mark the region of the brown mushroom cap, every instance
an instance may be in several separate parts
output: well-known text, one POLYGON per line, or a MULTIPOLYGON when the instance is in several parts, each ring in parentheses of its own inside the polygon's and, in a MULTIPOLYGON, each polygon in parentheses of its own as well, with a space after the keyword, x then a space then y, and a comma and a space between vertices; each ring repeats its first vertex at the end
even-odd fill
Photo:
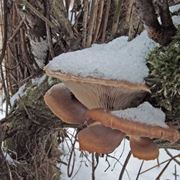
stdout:
POLYGON ((60 84, 55 85, 49 89, 46 93, 44 97, 45 102, 54 114, 65 122, 67 123, 74 124, 81 124, 85 123, 86 119, 85 114, 87 110, 88 109, 79 102, 77 100, 72 94, 69 90, 70 89, 66 88, 62 83, 60 84))
POLYGON ((157 138, 166 140, 174 142, 179 140, 180 138, 180 133, 176 130, 172 128, 165 128, 157 126, 150 125, 143 123, 137 122, 127 119, 119 117, 116 116, 111 114, 111 113, 104 110, 98 109, 94 109, 96 110, 90 110, 86 113, 89 118, 102 123, 104 126, 119 130, 124 133, 131 136, 146 137, 153 138, 157 138))
POLYGON ((134 157, 136 157, 140 159, 147 160, 152 160, 158 158, 159 154, 159 148, 157 146, 151 139, 147 138, 138 137, 132 136, 134 137, 130 137, 130 143, 131 151, 134 157))
POLYGON ((138 84, 125 81, 117 80, 113 80, 97 78, 89 77, 83 77, 74 75, 67 73, 67 74, 59 72, 56 72, 49 70, 47 66, 45 69, 47 75, 60 79, 61 79, 64 83, 71 91, 79 101, 89 109, 100 108, 115 110, 122 109, 129 107, 136 106, 140 104, 145 97, 146 95, 150 93, 150 91, 146 86, 145 84, 138 84))
POLYGON ((95 152, 99 153, 100 154, 107 154, 112 152, 118 147, 125 135, 125 134, 117 130, 112 130, 111 128, 105 127, 103 125, 95 123, 86 128, 82 130, 78 133, 78 138, 80 146, 80 149, 83 150, 90 152, 90 153, 95 152))

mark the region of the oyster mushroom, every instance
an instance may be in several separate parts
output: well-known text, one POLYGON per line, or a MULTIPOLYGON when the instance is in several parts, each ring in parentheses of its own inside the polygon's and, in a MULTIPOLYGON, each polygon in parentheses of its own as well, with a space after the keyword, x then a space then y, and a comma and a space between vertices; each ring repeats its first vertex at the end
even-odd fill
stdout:
POLYGON ((104 126, 100 123, 95 122, 82 130, 78 133, 78 138, 80 145, 80 149, 83 150, 90 152, 95 152, 101 154, 107 154, 113 152, 115 148, 117 148, 125 136, 125 134, 120 131, 116 130, 111 130, 113 129, 104 126))
MULTIPOLYGON (((93 151, 90 147, 95 147, 95 143, 97 142, 101 144, 97 149, 93 149, 99 153, 108 153, 117 147, 122 139, 122 135, 126 134, 130 139, 130 143, 133 154, 137 157, 147 159, 155 159, 158 155, 158 149, 151 139, 152 138, 160 138, 172 141, 176 140, 179 134, 173 129, 165 127, 153 126, 140 122, 134 122, 130 119, 111 114, 110 111, 121 110, 132 107, 136 107, 143 102, 146 96, 150 94, 150 90, 145 84, 144 79, 148 74, 148 69, 145 60, 146 53, 153 47, 152 43, 143 32, 143 33, 134 40, 127 43, 127 39, 123 37, 123 43, 118 43, 118 39, 104 45, 98 45, 82 50, 63 54, 54 58, 44 69, 47 75, 60 79, 76 98, 76 103, 72 99, 68 99, 66 106, 67 110, 63 109, 59 112, 59 117, 63 116, 65 122, 66 114, 70 113, 69 108, 72 109, 78 101, 78 109, 71 114, 75 117, 78 116, 79 108, 87 108, 88 110, 85 117, 84 112, 80 121, 80 123, 84 123, 84 117, 93 121, 97 121, 101 123, 101 125, 96 125, 85 128, 79 132, 78 136, 81 148, 86 150, 93 151), (117 140, 111 142, 112 149, 109 149, 109 144, 104 142, 108 135, 112 138, 118 132, 117 140), (141 156, 142 152, 142 147, 146 144, 150 149, 151 155, 147 158, 144 157, 148 154, 144 152, 144 156, 141 156), (134 41, 138 41, 140 38, 141 40, 138 48, 134 47, 134 41), (122 48, 125 44, 131 51, 122 48), (140 58, 134 58, 134 56, 138 56, 140 58)), ((61 108, 61 105, 57 104, 56 109, 61 108)))
MULTIPOLYGON (((62 80, 66 87, 69 88, 72 93, 82 105, 88 109, 103 108, 109 110, 113 110, 124 109, 133 106, 137 106, 150 92, 148 88, 142 83, 138 84, 122 80, 115 80, 105 79, 90 77, 86 77, 76 76, 72 74, 66 73, 56 72, 51 70, 46 66, 45 70, 48 75, 62 80)), ((109 153, 113 151, 120 143, 124 137, 124 133, 119 130, 112 130, 110 126, 110 128, 104 127, 103 123, 100 127, 100 125, 92 127, 88 127, 78 133, 78 138, 80 143, 80 147, 82 150, 86 150, 90 152, 94 151, 102 154, 105 153, 109 153), (98 130, 98 132, 95 131, 98 130)), ((69 112, 68 103, 72 107, 71 102, 69 100, 67 105, 68 114, 69 112)), ((67 111, 62 110, 65 112, 60 112, 60 117, 62 117, 61 113, 65 115, 67 111)), ((87 120, 89 122, 97 120, 92 118, 87 120)), ((57 109, 62 107, 56 105, 57 109)), ((76 114, 78 115, 78 110, 76 114)))
POLYGON ((150 92, 149 88, 145 84, 144 78, 148 75, 148 69, 145 61, 145 57, 149 49, 153 47, 152 41, 148 39, 145 32, 144 32, 134 40, 130 42, 124 36, 109 43, 101 45, 94 45, 93 47, 84 49, 79 51, 71 52, 62 54, 54 58, 44 69, 47 75, 60 79, 66 85, 79 101, 89 109, 100 108, 115 110, 124 109, 130 107, 139 105, 150 92), (140 41, 141 41, 138 48, 134 48, 134 41, 140 41), (127 50, 122 48, 125 44, 131 51, 127 52, 127 50), (134 58, 134 56, 138 56, 140 58, 134 58))
POLYGON ((173 142, 180 140, 180 133, 173 128, 169 128, 164 121, 165 117, 162 111, 158 110, 157 108, 153 108, 149 103, 145 102, 136 108, 129 108, 129 109, 112 112, 105 110, 99 109, 89 110, 86 114, 89 118, 99 122, 106 127, 109 127, 115 130, 118 130, 125 134, 129 137, 131 150, 134 156, 140 159, 149 160, 157 158, 159 154, 158 146, 152 141, 153 138, 157 138, 167 140, 173 142))

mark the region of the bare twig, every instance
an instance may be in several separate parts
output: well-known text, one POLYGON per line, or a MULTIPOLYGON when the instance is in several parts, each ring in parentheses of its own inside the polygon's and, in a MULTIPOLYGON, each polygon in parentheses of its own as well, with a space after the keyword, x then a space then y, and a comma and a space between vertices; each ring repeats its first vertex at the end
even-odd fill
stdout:
POLYGON ((83 30, 82 34, 83 38, 82 43, 83 47, 86 47, 86 42, 87 34, 87 30, 88 16, 88 0, 83 0, 83 30))
POLYGON ((57 25, 55 24, 50 21, 48 20, 50 19, 48 19, 41 13, 35 8, 26 0, 18 0, 16 1, 20 4, 23 4, 29 8, 33 13, 46 23, 51 27, 53 27, 57 25))
POLYGON ((130 151, 127 156, 121 171, 119 176, 119 180, 123 180, 123 175, 125 171, 127 165, 131 156, 131 151, 130 151))
POLYGON ((94 35, 93 39, 93 43, 97 40, 100 28, 100 26, 102 22, 102 18, 104 6, 104 1, 99 1, 100 5, 99 3, 99 7, 97 17, 97 23, 94 35))
POLYGON ((142 161, 137 175, 136 180, 138 180, 140 175, 140 173, 144 163, 144 161, 142 161))
POLYGON ((156 179, 157 180, 161 179, 160 178, 167 168, 172 160, 171 158, 168 162, 159 174, 156 179))
POLYGON ((12 42, 12 40, 16 35, 19 31, 25 20, 25 14, 24 16, 14 31, 12 35, 8 40, 8 44, 11 40, 12 42))
POLYGON ((170 156, 180 167, 180 163, 177 159, 173 158, 173 157, 173 155, 167 150, 169 149, 164 148, 166 149, 164 149, 169 156, 170 156))
POLYGON ((102 33, 101 42, 104 42, 105 41, 106 33, 107 26, 108 22, 109 14, 111 4, 111 0, 107 0, 106 2, 106 6, 105 13, 103 14, 105 14, 103 26, 102 33))
POLYGON ((7 1, 5 0, 3 0, 3 7, 4 11, 3 20, 3 33, 4 37, 3 38, 2 51, 0 57, 0 63, 1 65, 4 58, 6 50, 7 42, 7 34, 8 30, 7 17, 8 16, 7 13, 8 13, 7 10, 8 12, 7 1))
POLYGON ((98 5, 98 0, 92 0, 91 15, 90 20, 88 26, 88 31, 87 42, 86 46, 89 47, 90 47, 91 43, 92 43, 93 33, 94 29, 95 19, 97 15, 98 5))
POLYGON ((159 166, 160 165, 161 165, 171 160, 172 159, 179 157, 180 157, 180 154, 178 154, 174 156, 173 157, 162 162, 161 163, 154 166, 141 172, 140 174, 143 174, 159 166))

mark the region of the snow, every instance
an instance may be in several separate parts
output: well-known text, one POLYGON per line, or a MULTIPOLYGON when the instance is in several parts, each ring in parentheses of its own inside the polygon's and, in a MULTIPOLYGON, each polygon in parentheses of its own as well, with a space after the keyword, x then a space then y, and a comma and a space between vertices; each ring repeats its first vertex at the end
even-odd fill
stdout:
POLYGON ((146 65, 145 57, 150 50, 155 47, 155 43, 149 39, 146 32, 144 31, 137 37, 133 40, 129 42, 127 37, 120 37, 106 44, 102 44, 100 45, 96 44, 89 48, 73 52, 65 53, 58 56, 53 59, 46 67, 49 71, 59 71, 63 73, 70 73, 74 75, 86 77, 93 77, 98 78, 119 80, 123 80, 135 83, 143 83, 145 78, 148 74, 148 69, 146 65))
MULTIPOLYGON (((172 16, 173 23, 176 25, 179 25, 180 23, 180 16, 172 16)), ((180 8, 180 4, 177 4, 177 5, 170 7, 170 11, 173 12, 175 12, 179 10, 180 8)))
POLYGON ((138 122, 156 126, 165 127, 165 128, 168 127, 165 122, 165 116, 164 112, 160 109, 158 108, 154 108, 149 102, 145 102, 134 108, 130 108, 123 110, 113 111, 111 112, 112 114, 122 118, 138 122))
POLYGON ((180 23, 180 16, 173 16, 172 18, 174 25, 179 25, 180 23))
POLYGON ((26 93, 25 89, 26 85, 25 83, 24 85, 22 85, 16 93, 12 96, 10 100, 11 106, 13 106, 20 98, 21 97, 25 95, 26 93))
POLYGON ((11 157, 7 152, 3 152, 5 158, 7 162, 11 165, 12 165, 16 166, 15 161, 16 163, 18 162, 11 158, 11 157))
POLYGON ((172 13, 178 11, 180 8, 180 4, 178 4, 173 6, 172 6, 169 8, 172 13))
POLYGON ((39 86, 45 81, 47 76, 44 74, 43 76, 35 78, 30 81, 32 81, 32 85, 35 85, 39 86))
MULTIPOLYGON (((114 152, 109 155, 111 156, 116 158, 110 158, 109 156, 108 160, 111 166, 108 169, 108 162, 106 161, 106 157, 100 157, 98 166, 95 172, 95 180, 117 180, 121 171, 123 165, 128 154, 130 150, 129 144, 128 140, 124 140, 121 144, 114 152), (118 163, 116 159, 114 159, 118 158, 118 163)), ((87 153, 84 156, 78 149, 78 143, 76 143, 75 158, 75 165, 73 175, 69 178, 67 175, 67 166, 61 163, 59 166, 61 174, 61 180, 73 180, 71 179, 78 180, 91 180, 92 167, 91 164, 91 154, 87 153)), ((135 158, 132 155, 128 164, 125 172, 123 176, 123 180, 135 180, 139 170, 142 161, 135 158)), ((176 165, 178 177, 177 180, 179 180, 180 172, 180 166, 173 161, 172 160, 165 172, 161 175, 161 180, 170 180, 175 179, 174 174, 173 176, 175 165, 176 165)), ((139 180, 154 180, 159 174, 167 163, 167 162, 147 172, 140 175, 139 180)), ((61 161, 66 162, 68 161, 69 150, 71 147, 71 143, 68 139, 65 143, 61 144, 60 149, 65 154, 61 156, 61 161)), ((142 168, 141 172, 150 168, 157 165, 157 160, 152 160, 150 161, 145 161, 142 168)), ((163 149, 160 149, 160 153, 159 160, 160 163, 170 159, 170 158, 163 149)), ((173 156, 179 154, 179 151, 175 150, 169 150, 173 156)), ((72 129, 67 130, 72 134, 72 129)))

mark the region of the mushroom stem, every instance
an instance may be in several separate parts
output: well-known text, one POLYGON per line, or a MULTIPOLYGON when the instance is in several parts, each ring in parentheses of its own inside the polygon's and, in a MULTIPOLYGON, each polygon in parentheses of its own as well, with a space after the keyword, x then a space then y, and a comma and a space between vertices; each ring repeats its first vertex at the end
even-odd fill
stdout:
POLYGON ((121 118, 111 114, 104 110, 100 109, 96 109, 92 110, 88 110, 86 114, 88 118, 101 122, 104 126, 119 130, 124 133, 129 135, 142 137, 157 138, 166 140, 174 142, 179 140, 180 138, 180 134, 176 129, 170 128, 165 128, 157 126, 150 125, 143 123, 137 122, 127 119, 121 118))

